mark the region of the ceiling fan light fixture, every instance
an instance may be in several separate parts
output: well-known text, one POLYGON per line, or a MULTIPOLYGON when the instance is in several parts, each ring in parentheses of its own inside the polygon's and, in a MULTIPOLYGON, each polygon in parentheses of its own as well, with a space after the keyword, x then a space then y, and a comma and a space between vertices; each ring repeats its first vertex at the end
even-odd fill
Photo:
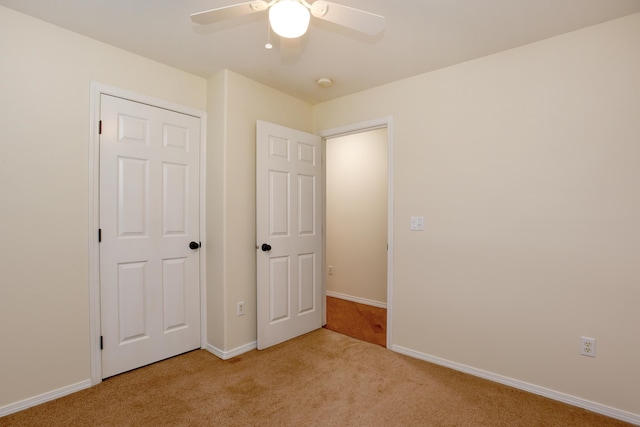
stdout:
POLYGON ((275 33, 284 38, 298 38, 307 32, 310 19, 310 12, 304 5, 297 0, 280 0, 269 9, 269 20, 271 27, 275 33))

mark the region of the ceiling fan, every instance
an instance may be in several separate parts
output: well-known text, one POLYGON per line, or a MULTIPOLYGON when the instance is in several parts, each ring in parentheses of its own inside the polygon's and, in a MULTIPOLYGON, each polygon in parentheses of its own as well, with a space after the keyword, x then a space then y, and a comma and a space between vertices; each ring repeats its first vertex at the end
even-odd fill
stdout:
POLYGON ((193 22, 204 25, 210 24, 224 20, 267 10, 269 11, 269 22, 274 32, 284 38, 296 38, 302 36, 307 30, 311 16, 331 22, 354 30, 372 36, 382 31, 385 25, 385 17, 358 9, 322 0, 309 3, 305 0, 254 0, 191 14, 191 18, 193 22))

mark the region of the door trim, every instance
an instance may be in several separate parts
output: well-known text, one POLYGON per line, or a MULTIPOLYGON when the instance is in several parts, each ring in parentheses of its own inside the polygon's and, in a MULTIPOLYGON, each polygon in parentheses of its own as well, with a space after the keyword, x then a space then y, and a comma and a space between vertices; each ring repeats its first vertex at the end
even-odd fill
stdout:
MULTIPOLYGON (((326 180, 326 139, 338 137, 383 128, 387 128, 387 170, 388 200, 387 213, 388 217, 387 230, 388 241, 387 260, 387 321, 386 348, 392 348, 393 344, 392 336, 393 286, 393 253, 394 249, 393 226, 393 202, 394 198, 393 175, 393 116, 387 116, 381 118, 365 121, 331 129, 321 131, 317 134, 322 137, 323 176, 326 180)), ((326 184, 323 187, 323 201, 326 210, 326 184)), ((326 304, 323 304, 323 324, 326 324, 326 304)), ((326 231, 323 235, 323 251, 326 250, 326 231)), ((326 215, 323 215, 323 229, 326 230, 326 215)), ((323 279, 323 295, 326 295, 326 286, 323 279)), ((323 254, 324 259, 326 260, 326 254, 323 254)))
POLYGON ((199 276, 201 319, 200 347, 205 349, 207 336, 206 329, 206 246, 205 242, 206 232, 206 133, 207 112, 118 88, 105 85, 91 81, 90 94, 88 180, 89 184, 88 229, 89 316, 90 336, 90 353, 91 385, 96 385, 102 381, 102 362, 100 346, 101 325, 100 316, 100 285, 98 227, 99 229, 99 186, 99 141, 100 99, 102 94, 108 95, 177 112, 199 118, 201 135, 199 192, 200 202, 199 214, 200 238, 204 243, 199 250, 199 276))

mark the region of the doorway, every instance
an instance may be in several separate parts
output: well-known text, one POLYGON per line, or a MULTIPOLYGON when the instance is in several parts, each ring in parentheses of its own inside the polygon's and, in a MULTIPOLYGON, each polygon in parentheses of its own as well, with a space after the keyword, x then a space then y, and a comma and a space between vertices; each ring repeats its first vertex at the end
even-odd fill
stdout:
POLYGON ((391 166, 391 119, 386 119, 375 127, 370 124, 353 125, 350 129, 322 134, 325 138, 325 263, 326 327, 353 337, 387 347, 391 345, 388 310, 391 298, 392 205, 391 166))

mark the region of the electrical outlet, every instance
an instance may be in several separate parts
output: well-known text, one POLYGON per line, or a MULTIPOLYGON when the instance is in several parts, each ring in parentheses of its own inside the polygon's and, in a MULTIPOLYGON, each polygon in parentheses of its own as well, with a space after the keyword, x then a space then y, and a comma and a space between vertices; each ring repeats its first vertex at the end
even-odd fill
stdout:
POLYGON ((245 315, 245 302, 243 301, 239 301, 237 304, 237 316, 241 316, 245 315))
POLYGON ((328 273, 329 275, 333 275, 333 267, 334 266, 330 265, 328 267, 328 273))
POLYGON ((596 357, 596 340, 593 338, 585 337, 581 337, 581 347, 580 354, 585 356, 592 357, 596 357))

